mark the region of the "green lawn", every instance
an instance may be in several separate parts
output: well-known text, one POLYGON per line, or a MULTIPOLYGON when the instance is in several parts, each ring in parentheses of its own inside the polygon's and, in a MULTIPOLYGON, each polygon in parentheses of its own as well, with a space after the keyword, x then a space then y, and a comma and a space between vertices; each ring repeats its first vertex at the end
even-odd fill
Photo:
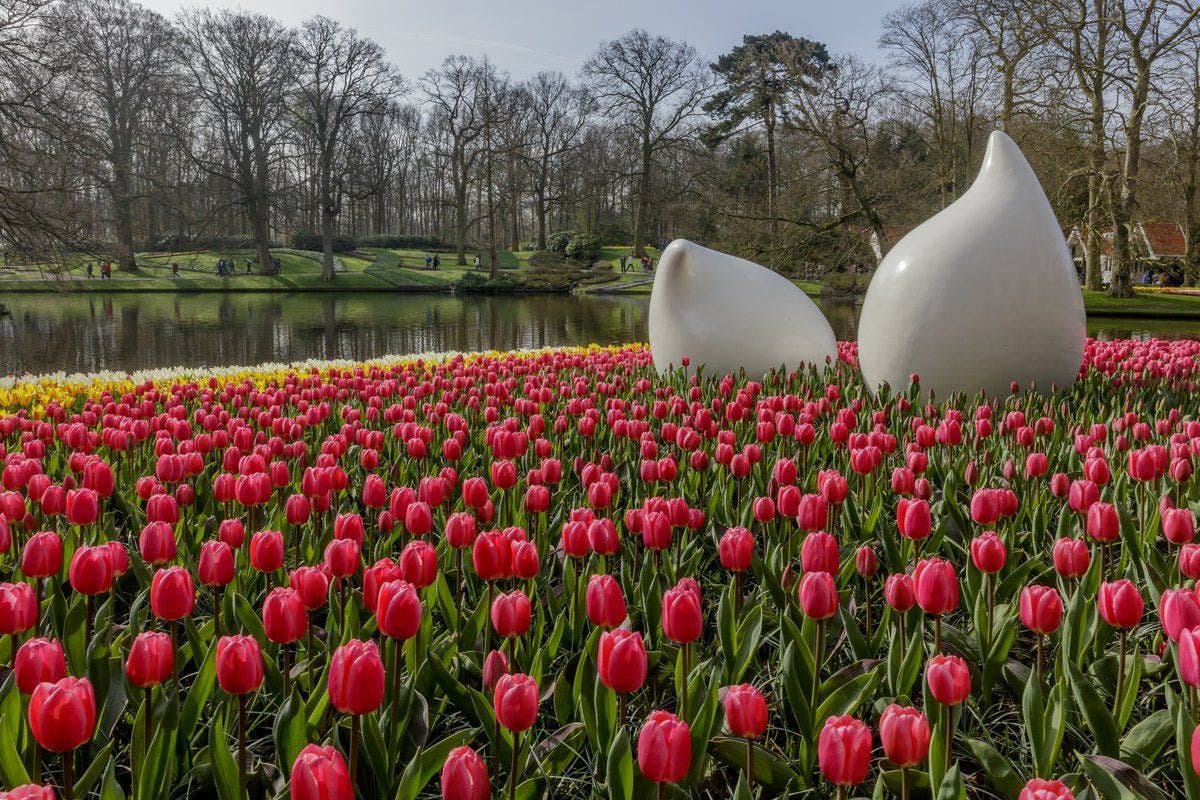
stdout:
POLYGON ((1185 318, 1200 318, 1200 295, 1171 294, 1160 292, 1145 292, 1136 290, 1135 297, 1130 299, 1113 299, 1103 292, 1084 292, 1085 306, 1087 314, 1097 316, 1185 318))

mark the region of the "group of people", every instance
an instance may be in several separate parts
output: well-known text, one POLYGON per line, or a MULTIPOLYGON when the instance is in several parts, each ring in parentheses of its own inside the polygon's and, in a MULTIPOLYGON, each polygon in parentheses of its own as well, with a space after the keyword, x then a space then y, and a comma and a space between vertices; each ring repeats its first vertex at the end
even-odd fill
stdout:
MULTIPOLYGON (((235 263, 233 259, 219 259, 216 265, 216 272, 218 276, 233 276, 237 274, 235 263)), ((272 270, 268 274, 279 274, 281 271, 281 263, 280 259, 272 256, 271 261, 272 270)), ((249 275, 253 273, 253 267, 257 260, 248 256, 245 260, 245 269, 244 274, 249 275)), ((178 276, 177 270, 173 270, 174 276, 178 276)))
POLYGON ((651 274, 653 270, 653 260, 644 254, 639 260, 631 256, 622 255, 620 259, 620 268, 622 274, 632 271, 636 272, 639 264, 643 274, 651 274))
POLYGON ((426 254, 424 262, 426 270, 432 269, 435 270, 440 269, 440 256, 436 254, 432 255, 426 254))
MULTIPOLYGON (((100 275, 101 279, 112 279, 112 268, 111 263, 107 261, 100 262, 100 275)), ((86 274, 88 279, 95 278, 95 273, 93 262, 87 262, 86 267, 86 274)))

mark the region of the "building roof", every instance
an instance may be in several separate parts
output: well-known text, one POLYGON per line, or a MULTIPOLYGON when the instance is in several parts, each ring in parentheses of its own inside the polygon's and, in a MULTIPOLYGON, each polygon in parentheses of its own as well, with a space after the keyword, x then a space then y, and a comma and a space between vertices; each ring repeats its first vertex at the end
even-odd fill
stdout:
POLYGON ((1179 258, 1185 256, 1187 251, 1187 242, 1185 233, 1181 224, 1169 222, 1143 222, 1138 225, 1144 239, 1150 258, 1179 258))

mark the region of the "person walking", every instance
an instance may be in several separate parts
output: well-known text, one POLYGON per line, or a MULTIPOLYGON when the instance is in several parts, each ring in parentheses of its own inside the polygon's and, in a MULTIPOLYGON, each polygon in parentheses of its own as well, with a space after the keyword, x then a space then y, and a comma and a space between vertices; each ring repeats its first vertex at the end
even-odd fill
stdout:
POLYGON ((434 270, 440 269, 440 255, 435 255, 433 259, 433 266, 434 270))
POLYGON ((86 274, 88 279, 94 279, 94 270, 92 262, 88 261, 86 265, 86 274))

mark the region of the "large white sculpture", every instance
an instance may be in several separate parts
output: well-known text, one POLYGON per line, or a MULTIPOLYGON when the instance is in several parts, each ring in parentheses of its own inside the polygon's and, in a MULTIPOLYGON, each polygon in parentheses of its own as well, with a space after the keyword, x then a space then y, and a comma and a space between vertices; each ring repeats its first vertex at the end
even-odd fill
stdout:
POLYGON ((813 302, 791 282, 775 272, 750 261, 715 251, 686 240, 675 240, 664 250, 657 268, 649 306, 649 338, 654 364, 659 371, 682 366, 685 356, 690 362, 690 370, 702 364, 707 375, 734 373, 743 367, 749 375, 761 376, 776 367, 796 368, 804 364, 823 367, 827 358, 837 357, 836 339, 830 325, 813 302))
POLYGON ((943 396, 959 390, 972 394, 981 389, 993 397, 1006 393, 1014 380, 1023 387, 1035 381, 1041 389, 1069 385, 1078 374, 1087 331, 1081 290, 1061 229, 1032 169, 1014 142, 1002 132, 993 132, 981 168, 973 185, 960 199, 909 233, 886 255, 872 279, 861 312, 858 336, 860 368, 869 387, 876 388, 886 381, 896 390, 905 390, 913 373, 919 374, 921 388, 943 396))

